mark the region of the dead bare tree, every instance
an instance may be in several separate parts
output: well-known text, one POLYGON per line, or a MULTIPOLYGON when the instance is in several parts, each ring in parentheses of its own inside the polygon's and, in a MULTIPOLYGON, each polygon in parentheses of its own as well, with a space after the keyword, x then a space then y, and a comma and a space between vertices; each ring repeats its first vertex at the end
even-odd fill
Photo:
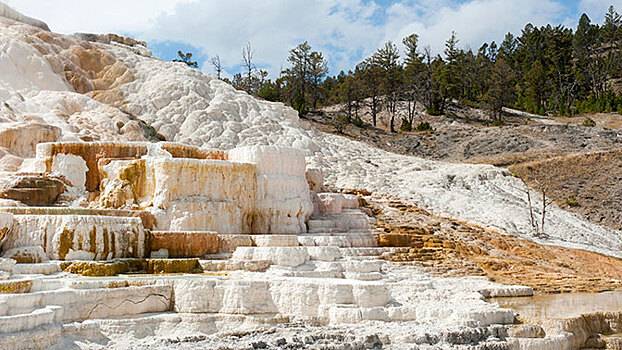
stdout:
POLYGON ((542 212, 541 219, 540 230, 541 234, 545 234, 544 227, 545 226, 546 212, 547 207, 549 207, 552 202, 552 200, 547 199, 546 194, 547 189, 548 191, 548 186, 543 186, 538 180, 534 180, 538 186, 540 193, 541 191, 542 197, 542 207, 541 214, 542 212))
POLYGON ((537 236, 545 235, 545 230, 544 230, 546 219, 547 208, 552 204, 552 200, 546 198, 546 194, 548 187, 544 185, 537 180, 533 179, 536 185, 536 191, 540 192, 542 196, 542 204, 540 212, 541 216, 539 222, 537 219, 534 210, 531 198, 531 190, 527 183, 521 178, 521 180, 525 187, 525 190, 522 191, 526 192, 529 212, 529 221, 532 228, 536 235, 537 236))
POLYGON ((534 217, 533 209, 531 199, 531 192, 529 188, 525 182, 521 179, 526 188, 525 193, 526 191, 529 209, 530 219, 530 224, 533 230, 537 232, 538 231, 537 222, 534 217))
POLYGON ((246 77, 245 78, 245 89, 247 93, 251 94, 252 92, 253 74, 255 70, 255 66, 253 62, 254 51, 251 46, 250 42, 247 42, 245 46, 243 47, 242 52, 242 59, 246 77))
POLYGON ((211 63, 214 68, 215 71, 219 80, 221 80, 222 68, 221 60, 220 59, 219 55, 217 55, 211 58, 211 63))

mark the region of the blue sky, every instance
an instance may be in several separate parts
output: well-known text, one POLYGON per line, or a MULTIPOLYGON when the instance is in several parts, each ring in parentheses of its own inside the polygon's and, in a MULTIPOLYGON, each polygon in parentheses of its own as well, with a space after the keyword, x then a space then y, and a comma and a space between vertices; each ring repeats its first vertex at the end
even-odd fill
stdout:
POLYGON ((525 24, 543 25, 549 23, 575 27, 581 13, 586 12, 594 22, 601 22, 607 8, 612 4, 622 12, 622 0, 368 0, 109 0, 105 2, 80 0, 3 0, 20 11, 47 22, 53 31, 64 33, 83 32, 107 33, 112 32, 127 35, 146 41, 156 56, 169 60, 175 58, 178 50, 191 51, 206 72, 213 73, 209 58, 219 54, 228 76, 240 71, 241 51, 247 41, 253 46, 256 66, 268 70, 273 78, 286 66, 288 51, 304 40, 308 40, 313 49, 323 52, 328 60, 332 75, 351 68, 358 62, 371 54, 388 39, 400 44, 402 38, 412 33, 419 34, 422 47, 429 45, 434 53, 442 52, 444 43, 453 29, 457 32, 461 47, 476 50, 484 42, 503 39, 506 32, 520 33, 525 24))

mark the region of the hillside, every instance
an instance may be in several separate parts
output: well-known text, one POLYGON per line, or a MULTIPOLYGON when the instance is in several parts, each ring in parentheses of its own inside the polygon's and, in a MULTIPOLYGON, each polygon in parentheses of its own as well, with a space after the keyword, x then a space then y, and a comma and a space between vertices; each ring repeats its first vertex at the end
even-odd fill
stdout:
POLYGON ((618 229, 622 228, 622 213, 619 209, 622 205, 622 148, 609 151, 578 154, 523 163, 509 168, 535 188, 542 187, 546 188, 547 194, 550 198, 554 199, 557 205, 570 211, 579 213, 591 221, 618 229))
MULTIPOLYGON (((617 114, 600 114, 571 117, 539 117, 527 118, 526 115, 505 113, 503 126, 490 126, 486 111, 453 104, 451 108, 453 117, 421 115, 416 121, 422 120, 430 123, 432 130, 394 133, 389 132, 386 112, 380 113, 378 127, 373 128, 368 114, 362 117, 366 124, 361 127, 349 124, 340 135, 363 142, 390 152, 443 161, 506 166, 537 192, 539 187, 534 180, 547 184, 547 193, 559 207, 578 214, 594 223, 620 229, 619 209, 622 205, 620 193, 622 189, 622 160, 619 155, 622 148, 622 116, 617 114), (597 124, 593 127, 581 125, 588 116, 597 124)), ((304 116, 308 121, 318 129, 331 133, 337 133, 332 123, 335 116, 342 113, 343 107, 338 105, 304 116)), ((397 110, 404 115, 406 110, 397 110)), ((363 108, 362 113, 369 113, 363 108)))
MULTIPOLYGON (((152 140, 158 137, 201 147, 226 149, 247 145, 280 145, 302 149, 313 166, 324 171, 326 180, 331 186, 371 190, 377 196, 394 196, 406 202, 426 208, 434 213, 476 223, 508 233, 535 239, 529 226, 526 198, 523 194, 523 184, 505 169, 491 166, 440 162, 388 152, 363 143, 319 131, 313 127, 300 122, 296 112, 283 104, 260 101, 208 75, 179 63, 164 62, 152 56, 143 43, 115 36, 95 35, 64 36, 2 17, 0 21, 0 40, 7 49, 0 63, 2 71, 13 72, 2 81, 3 106, 0 112, 3 132, 15 136, 3 145, 5 170, 10 170, 20 166, 22 159, 32 157, 36 143, 48 141, 89 140, 152 140)), ((622 239, 617 231, 591 224, 562 209, 551 207, 546 242, 593 250, 619 256, 622 239)), ((605 135, 603 142, 612 144, 605 135)))
POLYGON ((152 55, 145 42, 112 34, 55 34, 42 22, 23 15, 0 3, 0 334, 0 348, 21 350, 110 349, 454 349, 488 350, 582 348, 619 341, 622 330, 622 229, 615 222, 620 220, 620 132, 601 116, 595 127, 579 126, 580 121, 546 118, 515 112, 503 127, 489 127, 482 110, 451 104, 451 116, 427 117, 433 131, 392 134, 381 128, 347 126, 344 134, 336 134, 326 113, 302 117, 286 104, 263 101, 183 63, 166 62, 152 55), (586 308, 568 308, 564 319, 535 319, 499 304, 498 298, 520 298, 521 304, 534 304, 540 294, 585 292, 588 301, 610 296, 616 304, 586 303, 586 308), (543 183, 553 204, 544 207, 538 189, 543 183), (534 229, 533 216, 543 216, 546 207, 545 230, 534 229))

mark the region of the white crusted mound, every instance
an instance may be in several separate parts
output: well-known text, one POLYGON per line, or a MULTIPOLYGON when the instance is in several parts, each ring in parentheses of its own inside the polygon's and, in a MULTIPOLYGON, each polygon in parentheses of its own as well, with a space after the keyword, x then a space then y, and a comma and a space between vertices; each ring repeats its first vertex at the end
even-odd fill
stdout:
MULTIPOLYGON (((142 133, 123 131, 131 121, 125 111, 149 124, 169 141, 176 141, 208 148, 228 149, 250 145, 274 145, 304 149, 311 166, 323 170, 328 185, 367 189, 383 195, 393 195, 404 201, 425 207, 437 214, 453 217, 532 239, 524 185, 505 169, 488 166, 442 163, 388 153, 344 138, 319 132, 301 123, 294 110, 279 103, 260 101, 208 75, 179 63, 171 63, 138 54, 135 48, 118 44, 89 43, 64 36, 46 33, 52 38, 43 41, 40 37, 43 31, 5 19, 0 25, 0 44, 6 54, 0 58, 0 71, 8 72, 0 83, 0 95, 11 107, 0 106, 0 121, 7 123, 2 128, 13 127, 30 115, 39 123, 61 128, 60 140, 85 138, 140 140, 142 133), (84 55, 84 48, 101 62, 103 67, 84 67, 86 60, 80 61, 81 67, 72 58, 71 53, 84 55), (71 75, 63 71, 63 63, 72 64, 71 75), (89 68, 102 78, 86 77, 89 68), (82 96, 71 90, 87 92, 82 96)), ((583 248, 621 257, 622 232, 589 223, 566 211, 553 206, 547 213, 547 238, 535 239, 541 242, 583 248)))
POLYGON ((48 26, 45 22, 24 15, 3 3, 0 3, 0 17, 4 17, 40 28, 47 31, 51 31, 48 26))

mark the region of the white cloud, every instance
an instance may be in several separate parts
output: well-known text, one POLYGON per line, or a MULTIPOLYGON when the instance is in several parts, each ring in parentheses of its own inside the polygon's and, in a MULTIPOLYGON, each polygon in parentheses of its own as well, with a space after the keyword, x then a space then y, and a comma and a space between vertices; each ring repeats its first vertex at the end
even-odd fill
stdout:
MULTIPOLYGON (((8 3, 26 14, 46 21, 55 32, 118 32, 132 35, 152 43, 166 41, 183 42, 199 49, 207 56, 219 55, 229 73, 238 72, 242 47, 248 41, 253 45, 257 65, 268 69, 274 78, 287 63, 288 50, 307 39, 313 49, 322 51, 328 59, 333 73, 350 69, 363 58, 371 54, 388 39, 400 44, 402 38, 412 33, 419 33, 422 45, 430 44, 435 53, 441 53, 445 42, 452 30, 457 31, 461 46, 477 50, 481 44, 492 40, 501 41, 508 31, 518 34, 527 22, 539 25, 562 22, 573 25, 578 19, 578 14, 569 13, 569 8, 562 6, 560 0, 472 0, 460 3, 456 0, 402 0, 383 7, 370 0, 125 0, 93 1, 79 0, 12 0, 8 3)), ((594 16, 594 21, 601 17, 610 3, 622 9, 622 0, 581 0, 577 8, 594 16)), ((205 63, 204 70, 211 70, 210 64, 205 63)))
POLYGON ((482 43, 493 41, 501 42, 508 31, 519 35, 521 30, 528 23, 539 25, 553 22, 562 10, 561 5, 555 1, 549 0, 475 0, 457 6, 447 2, 440 5, 433 5, 421 6, 421 2, 408 5, 401 4, 393 5, 388 12, 389 17, 388 38, 398 42, 404 37, 412 33, 419 34, 422 46, 430 45, 433 52, 439 53, 443 51, 445 41, 450 37, 452 30, 457 33, 460 47, 470 48, 476 51, 482 43), (420 13, 413 19, 412 13, 420 13))
POLYGON ((285 67, 289 50, 306 39, 314 50, 320 50, 324 52, 334 70, 350 69, 358 58, 358 52, 367 53, 373 51, 384 34, 381 28, 374 27, 370 18, 379 7, 372 2, 365 4, 358 0, 339 1, 335 0, 304 1, 276 0, 253 1, 249 0, 230 0, 228 1, 205 1, 177 6, 174 13, 159 16, 154 26, 143 35, 148 40, 168 40, 184 42, 203 49, 205 53, 211 56, 218 54, 227 67, 236 71, 241 59, 241 49, 246 42, 250 42, 255 51, 255 57, 258 64, 267 66, 273 76, 277 75, 281 67, 285 67))
POLYGON ((605 14, 610 6, 613 5, 618 13, 622 13, 622 0, 581 0, 578 6, 578 10, 582 13, 585 13, 589 16, 593 23, 603 23, 605 14))
POLYGON ((45 21, 54 32, 65 33, 83 32, 106 33, 110 32, 123 33, 134 33, 148 30, 153 24, 154 18, 163 13, 171 13, 177 4, 194 1, 195 0, 109 0, 103 1, 81 0, 1 0, 24 14, 45 21))
MULTIPOLYGON (((508 31, 518 33, 529 22, 540 25, 553 21, 564 8, 555 0, 475 0, 459 5, 453 0, 426 0, 398 2, 384 9, 371 1, 353 0, 342 1, 334 0, 296 1, 287 0, 231 0, 224 2, 205 1, 179 5, 174 12, 158 17, 153 28, 146 33, 147 40, 171 40, 185 42, 201 48, 209 55, 219 54, 230 71, 237 71, 240 60, 240 51, 245 42, 249 41, 256 50, 256 59, 267 66, 274 77, 282 67, 287 65, 286 59, 289 49, 307 39, 313 48, 325 52, 334 72, 350 69, 364 57, 368 56, 388 39, 400 44, 402 38, 414 32, 419 34, 423 45, 430 44, 434 52, 442 52, 445 41, 453 29, 457 32, 462 46, 477 49, 484 41, 501 40, 508 31), (384 17, 380 22, 376 17, 384 17)), ((211 69, 207 64, 204 69, 211 69)))

